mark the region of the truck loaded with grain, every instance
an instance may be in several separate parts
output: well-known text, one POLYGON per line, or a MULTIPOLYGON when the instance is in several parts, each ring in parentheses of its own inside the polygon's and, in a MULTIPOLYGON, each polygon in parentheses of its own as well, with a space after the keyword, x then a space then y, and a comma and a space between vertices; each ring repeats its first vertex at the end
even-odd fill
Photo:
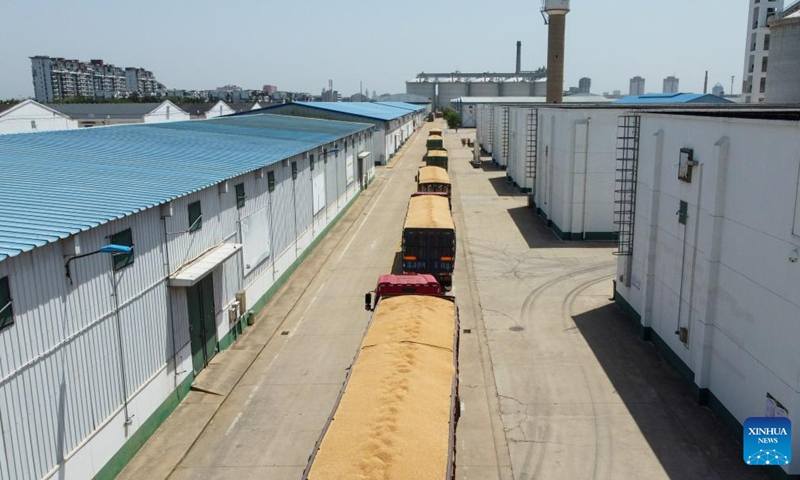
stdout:
POLYGON ((407 213, 402 234, 402 267, 403 273, 411 273, 430 274, 436 277, 445 289, 449 289, 452 284, 452 277, 455 263, 456 243, 455 228, 450 209, 449 199, 439 195, 422 195, 410 197, 407 213))
POLYGON ((366 295, 366 308, 374 312, 333 411, 314 449, 303 475, 304 480, 360 479, 403 480, 453 480, 455 470, 455 431, 459 415, 458 374, 459 321, 455 298, 441 295, 441 287, 431 275, 382 275, 379 280, 373 305, 371 293, 366 295))
POLYGON ((447 171, 443 168, 435 166, 424 166, 419 169, 416 179, 417 183, 417 192, 430 193, 440 193, 445 194, 449 198, 451 195, 451 181, 447 171))

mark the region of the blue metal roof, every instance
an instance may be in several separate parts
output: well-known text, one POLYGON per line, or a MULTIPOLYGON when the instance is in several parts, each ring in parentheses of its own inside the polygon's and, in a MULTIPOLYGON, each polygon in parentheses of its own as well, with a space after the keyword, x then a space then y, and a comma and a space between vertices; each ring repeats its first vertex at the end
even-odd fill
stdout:
POLYGON ((340 113, 354 115, 362 117, 387 121, 393 120, 412 113, 408 110, 378 103, 364 102, 295 102, 295 104, 340 113))
POLYGON ((0 135, 0 262, 4 259, 102 224, 143 210, 216 184, 222 181, 271 164, 373 127, 365 124, 273 115, 250 115, 198 121, 127 125, 52 132, 0 135))
POLYGON ((413 111, 411 112, 421 111, 426 108, 423 106, 411 104, 410 103, 400 102, 387 101, 385 102, 376 102, 376 104, 389 106, 406 110, 413 111))
POLYGON ((689 103, 734 103, 729 100, 710 94, 673 93, 657 94, 633 95, 624 97, 614 102, 616 104, 666 104, 689 103))

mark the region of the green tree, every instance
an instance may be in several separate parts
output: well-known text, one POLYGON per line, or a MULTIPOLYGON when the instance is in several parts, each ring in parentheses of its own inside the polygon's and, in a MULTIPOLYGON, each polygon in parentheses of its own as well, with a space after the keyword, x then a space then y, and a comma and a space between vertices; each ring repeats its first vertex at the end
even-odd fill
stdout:
POLYGON ((461 125, 461 116, 453 109, 448 107, 444 109, 443 116, 448 125, 448 128, 455 129, 459 128, 461 125))

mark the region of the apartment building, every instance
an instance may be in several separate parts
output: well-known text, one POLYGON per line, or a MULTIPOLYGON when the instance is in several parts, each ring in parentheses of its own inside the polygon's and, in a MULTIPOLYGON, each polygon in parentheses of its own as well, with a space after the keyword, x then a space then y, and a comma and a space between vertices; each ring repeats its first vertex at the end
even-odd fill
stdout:
POLYGON ((84 62, 77 60, 43 56, 35 56, 31 58, 35 100, 44 103, 50 103, 73 97, 104 98, 122 98, 136 92, 144 96, 154 95, 164 89, 156 80, 152 72, 139 68, 122 68, 106 63, 100 59, 84 62))

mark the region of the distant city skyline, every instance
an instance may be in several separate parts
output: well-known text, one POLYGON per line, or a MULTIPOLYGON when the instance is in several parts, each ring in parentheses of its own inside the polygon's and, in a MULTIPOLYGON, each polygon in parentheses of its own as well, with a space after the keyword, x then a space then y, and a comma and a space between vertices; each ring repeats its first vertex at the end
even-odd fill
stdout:
MULTIPOLYGON (((334 89, 348 96, 359 91, 359 81, 380 93, 404 93, 405 82, 421 72, 476 71, 514 71, 517 40, 522 41, 522 69, 533 70, 546 64, 547 31, 539 13, 539 2, 513 0, 494 10, 478 0, 464 0, 456 5, 408 0, 408 11, 425 11, 412 22, 390 20, 398 14, 390 4, 363 2, 343 10, 340 4, 309 0, 294 5, 304 15, 280 14, 282 21, 269 21, 276 15, 274 6, 253 0, 227 1, 224 12, 244 12, 257 28, 240 21, 237 28, 228 27, 229 16, 207 14, 218 10, 218 4, 209 0, 162 2, 142 1, 136 9, 94 0, 66 4, 32 0, 28 2, 0 2, 0 15, 8 20, 0 32, 4 52, 0 59, 0 98, 34 96, 29 57, 37 55, 83 59, 101 58, 116 65, 146 65, 168 89, 205 90, 230 83, 254 90, 265 84, 278 85, 280 89, 318 94, 333 78, 334 89), (482 22, 478 31, 473 27, 476 17, 482 22), (81 33, 82 25, 92 32, 81 33)), ((729 84, 732 74, 740 86, 748 11, 748 1, 710 0, 701 4, 687 0, 675 0, 669 4, 626 0, 611 4, 574 0, 567 21, 565 64, 565 86, 576 86, 582 77, 591 77, 593 92, 627 90, 628 80, 638 74, 657 84, 669 74, 681 78, 682 91, 702 92, 704 71, 709 69, 709 83, 729 84)))

